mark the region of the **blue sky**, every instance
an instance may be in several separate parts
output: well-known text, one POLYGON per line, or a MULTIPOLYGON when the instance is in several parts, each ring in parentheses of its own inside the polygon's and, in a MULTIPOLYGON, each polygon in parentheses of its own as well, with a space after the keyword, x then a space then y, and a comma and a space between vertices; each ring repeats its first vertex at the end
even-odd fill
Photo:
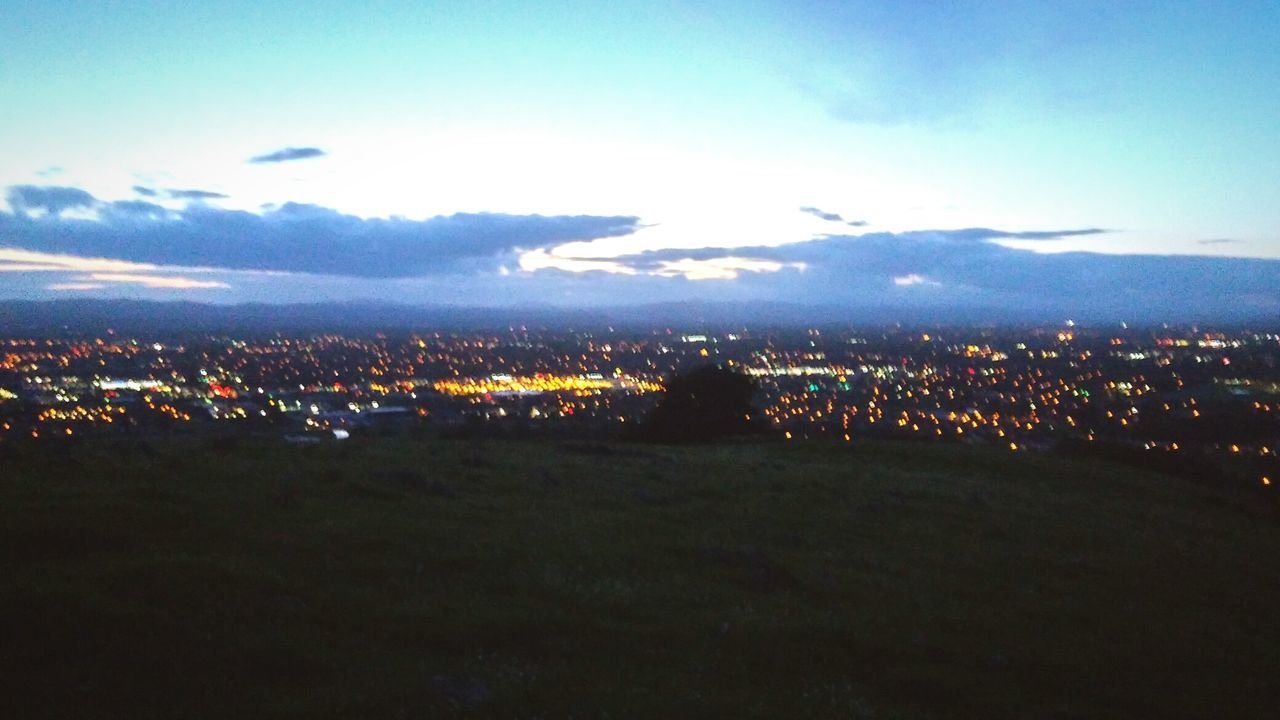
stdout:
POLYGON ((373 298, 405 302, 607 304, 694 299, 924 305, 1037 302, 1063 314, 1113 297, 1116 310, 1189 315, 1221 306, 1276 313, 1280 300, 1280 11, 1276 2, 1197 3, 981 2, 683 3, 362 3, 76 3, 9 2, 0 22, 0 190, 0 297, 179 297, 220 302, 373 298))

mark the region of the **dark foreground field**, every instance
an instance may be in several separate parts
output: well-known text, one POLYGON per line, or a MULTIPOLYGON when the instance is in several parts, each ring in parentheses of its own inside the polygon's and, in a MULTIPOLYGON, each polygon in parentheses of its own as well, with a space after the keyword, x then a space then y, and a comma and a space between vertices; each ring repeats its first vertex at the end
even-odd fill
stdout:
POLYGON ((1226 494, 1195 484, 1108 465, 970 449, 883 445, 850 448, 766 445, 679 449, 474 442, 355 441, 298 448, 265 442, 87 445, 70 452, 0 447, 0 713, 7 717, 545 717, 1177 718, 1272 717, 1280 705, 1280 522, 1262 497, 1226 494))

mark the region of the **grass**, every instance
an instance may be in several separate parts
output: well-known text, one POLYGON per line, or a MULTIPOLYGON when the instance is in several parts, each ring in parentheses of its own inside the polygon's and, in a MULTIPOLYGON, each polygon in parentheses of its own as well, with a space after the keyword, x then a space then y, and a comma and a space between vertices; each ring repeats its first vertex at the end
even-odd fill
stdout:
POLYGON ((72 452, 10 447, 0 461, 0 660, 11 717, 605 717, 1130 718, 1271 717, 1280 703, 1280 526, 1272 497, 1241 495, 1114 465, 970 448, 875 444, 847 447, 771 444, 676 448, 468 441, 356 440, 303 448, 259 442, 88 443, 72 452))

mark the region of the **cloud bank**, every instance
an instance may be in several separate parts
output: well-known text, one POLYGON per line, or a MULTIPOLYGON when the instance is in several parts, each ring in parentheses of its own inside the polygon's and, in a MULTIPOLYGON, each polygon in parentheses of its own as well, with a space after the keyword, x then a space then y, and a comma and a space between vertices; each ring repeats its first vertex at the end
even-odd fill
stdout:
POLYGON ((1027 229, 970 228, 822 235, 791 244, 656 249, 617 256, 597 253, 589 241, 629 235, 645 228, 635 216, 557 216, 462 213, 419 220, 357 217, 315 205, 287 203, 255 212, 225 209, 196 200, 177 210, 142 199, 103 201, 78 188, 18 186, 6 193, 13 211, 0 213, 0 291, 25 297, 90 293, 128 297, 189 294, 216 301, 284 302, 379 297, 399 301, 494 306, 528 303, 582 307, 685 301, 782 303, 823 312, 829 321, 845 317, 894 319, 895 312, 921 310, 943 317, 1163 320, 1280 317, 1280 261, 1249 258, 1036 252, 1025 244, 1101 235, 1103 228, 1027 229))
POLYGON ((175 211, 141 200, 104 202, 77 188, 19 186, 9 192, 13 213, 0 213, 0 235, 4 244, 42 252, 108 258, 159 265, 295 272, 373 278, 400 278, 452 272, 494 270, 520 250, 626 235, 639 229, 637 216, 557 216, 463 213, 420 220, 400 218, 363 218, 316 205, 288 203, 257 213, 227 209, 196 203, 175 211), (61 212, 72 207, 95 211, 95 218, 67 217, 61 212), (48 212, 36 217, 25 211, 40 207, 48 212))
POLYGON ((15 213, 25 214, 33 210, 41 210, 53 215, 58 215, 69 209, 93 207, 97 201, 91 194, 81 189, 69 187, 21 185, 10 187, 5 197, 15 213))
POLYGON ((982 228, 827 236, 788 245, 654 250, 609 259, 631 276, 666 275, 677 269, 682 278, 733 279, 733 285, 756 298, 820 306, 919 308, 990 308, 995 313, 1027 312, 1049 317, 1162 318, 1249 316, 1280 312, 1280 260, 1197 256, 1118 255, 1084 252, 1044 253, 1001 245, 1002 240, 1047 241, 1105 233, 1097 228, 1013 231, 982 228), (727 266, 766 268, 771 271, 733 274, 715 272, 727 266))

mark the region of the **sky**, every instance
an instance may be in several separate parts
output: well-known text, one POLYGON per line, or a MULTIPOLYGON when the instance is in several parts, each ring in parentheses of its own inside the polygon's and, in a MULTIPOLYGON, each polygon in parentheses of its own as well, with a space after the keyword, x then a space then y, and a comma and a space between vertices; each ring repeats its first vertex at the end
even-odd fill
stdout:
POLYGON ((1224 314, 1280 316, 1280 4, 1273 2, 673 2, 669 3, 385 2, 74 2, 9 0, 0 26, 0 299, 95 297, 289 303, 352 299, 471 306, 541 305, 584 307, 670 302, 779 302, 833 306, 1028 308, 1065 317, 1075 313, 1176 319, 1224 314))

